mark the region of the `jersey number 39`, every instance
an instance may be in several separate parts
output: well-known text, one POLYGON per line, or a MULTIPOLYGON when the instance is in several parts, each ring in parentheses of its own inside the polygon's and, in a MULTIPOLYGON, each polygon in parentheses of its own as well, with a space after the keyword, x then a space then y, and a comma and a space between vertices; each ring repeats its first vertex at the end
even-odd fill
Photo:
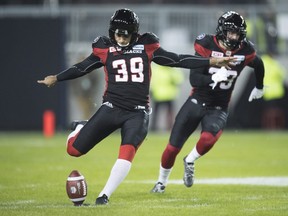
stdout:
POLYGON ((144 81, 143 66, 143 59, 140 57, 130 58, 130 68, 127 68, 127 65, 126 60, 122 59, 117 60, 113 61, 112 65, 114 69, 117 69, 117 73, 115 76, 115 81, 118 82, 128 82, 129 78, 129 73, 131 76, 131 78, 130 78, 132 82, 142 82, 144 81), (129 70, 130 72, 130 73, 128 72, 129 70))

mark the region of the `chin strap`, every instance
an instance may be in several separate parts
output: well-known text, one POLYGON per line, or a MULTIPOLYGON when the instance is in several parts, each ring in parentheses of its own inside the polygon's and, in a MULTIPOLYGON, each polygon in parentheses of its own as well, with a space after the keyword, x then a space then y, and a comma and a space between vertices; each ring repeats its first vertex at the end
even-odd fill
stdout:
POLYGON ((131 44, 129 43, 125 45, 121 45, 118 43, 116 44, 122 48, 125 48, 129 46, 131 44))

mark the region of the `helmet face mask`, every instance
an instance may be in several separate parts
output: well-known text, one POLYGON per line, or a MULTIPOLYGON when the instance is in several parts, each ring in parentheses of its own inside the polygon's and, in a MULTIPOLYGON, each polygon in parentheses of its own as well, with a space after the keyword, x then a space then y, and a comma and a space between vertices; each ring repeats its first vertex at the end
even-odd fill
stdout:
POLYGON ((137 16, 134 12, 129 9, 124 8, 126 9, 121 9, 116 11, 113 15, 110 20, 109 33, 109 37, 113 44, 120 46, 116 42, 115 38, 115 34, 126 36, 131 35, 131 39, 129 44, 127 46, 134 44, 136 41, 138 36, 139 26, 139 20, 137 16))
POLYGON ((229 11, 225 13, 218 19, 218 25, 216 29, 216 35, 217 39, 223 41, 224 45, 232 50, 238 48, 242 42, 246 37, 246 23, 242 16, 237 13, 233 11, 229 11), (227 35, 228 32, 236 33, 240 36, 237 40, 228 38, 227 35))

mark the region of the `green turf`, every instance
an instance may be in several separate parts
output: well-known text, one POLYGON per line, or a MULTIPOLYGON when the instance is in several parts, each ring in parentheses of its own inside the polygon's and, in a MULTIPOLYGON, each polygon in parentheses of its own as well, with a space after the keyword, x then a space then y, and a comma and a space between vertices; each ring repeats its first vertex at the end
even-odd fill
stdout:
MULTIPOLYGON (((272 186, 230 185, 214 185, 196 184, 190 189, 181 184, 169 184, 164 194, 149 194, 154 183, 146 183, 142 181, 156 181, 157 177, 161 154, 168 140, 168 134, 159 135, 150 133, 136 155, 132 168, 127 178, 112 195, 108 206, 93 206, 95 199, 103 187, 109 175, 111 168, 117 157, 119 146, 119 134, 114 134, 101 143, 85 156, 78 158, 72 158, 66 154, 65 142, 68 132, 58 134, 52 138, 44 138, 41 133, 0 133, 0 215, 80 215, 117 215, 134 216, 205 215, 248 216, 252 215, 263 216, 278 216, 288 215, 288 187, 272 186), (74 207, 66 194, 65 186, 67 177, 73 169, 79 170, 85 177, 88 184, 88 195, 85 202, 93 205, 82 207, 74 207)), ((288 177, 288 132, 258 132, 226 131, 215 146, 207 155, 196 162, 196 179, 231 177, 288 177)), ((197 140, 199 133, 198 131, 189 140, 179 154, 170 179, 180 180, 183 174, 182 159, 191 149, 197 140)))

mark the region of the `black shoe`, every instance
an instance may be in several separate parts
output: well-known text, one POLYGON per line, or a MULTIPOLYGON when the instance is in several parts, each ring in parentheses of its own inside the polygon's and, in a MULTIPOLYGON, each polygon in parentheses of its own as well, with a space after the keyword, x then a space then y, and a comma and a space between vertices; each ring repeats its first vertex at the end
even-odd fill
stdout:
POLYGON ((88 121, 89 120, 82 120, 84 121, 78 120, 76 120, 72 122, 70 128, 73 132, 79 124, 85 125, 88 121))
POLYGON ((107 205, 109 201, 108 197, 106 196, 108 195, 103 194, 102 196, 97 198, 95 204, 98 205, 107 205))

